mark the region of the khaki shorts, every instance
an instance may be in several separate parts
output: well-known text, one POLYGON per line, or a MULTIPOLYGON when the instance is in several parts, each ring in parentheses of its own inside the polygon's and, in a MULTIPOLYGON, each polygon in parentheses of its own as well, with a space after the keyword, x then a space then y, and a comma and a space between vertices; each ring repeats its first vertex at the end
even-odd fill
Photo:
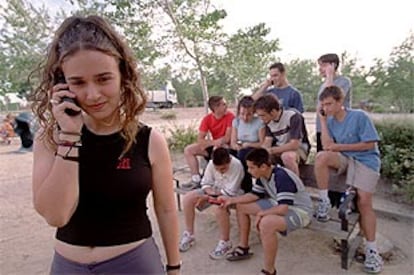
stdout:
POLYGON ((342 154, 339 154, 340 158, 340 166, 336 173, 338 175, 346 173, 346 184, 357 188, 363 191, 371 193, 375 191, 376 186, 380 177, 379 173, 366 166, 360 162, 350 157, 348 157, 342 154))
MULTIPOLYGON (((288 228, 284 231, 279 233, 285 236, 291 232, 309 225, 311 218, 311 214, 308 212, 298 207, 289 205, 288 210, 286 214, 284 217, 287 227, 288 228)), ((261 208, 259 209, 265 210, 273 207, 275 203, 271 200, 267 198, 263 198, 256 201, 256 204, 261 208)))
MULTIPOLYGON (((296 160, 298 164, 305 163, 306 163, 307 159, 309 153, 305 150, 302 148, 298 148, 300 149, 296 150, 296 160)), ((280 155, 276 155, 273 154, 272 153, 271 158, 272 163, 277 164, 279 164, 283 166, 283 163, 281 159, 280 155)))

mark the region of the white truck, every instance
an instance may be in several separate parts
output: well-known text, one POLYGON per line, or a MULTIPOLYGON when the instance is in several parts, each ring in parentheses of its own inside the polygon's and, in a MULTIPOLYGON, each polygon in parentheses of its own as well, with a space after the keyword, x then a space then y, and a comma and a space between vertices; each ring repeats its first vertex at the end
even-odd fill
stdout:
POLYGON ((151 90, 147 91, 147 108, 172 108, 173 106, 174 105, 178 103, 176 91, 171 82, 167 80, 167 82, 163 89, 161 90, 151 90))

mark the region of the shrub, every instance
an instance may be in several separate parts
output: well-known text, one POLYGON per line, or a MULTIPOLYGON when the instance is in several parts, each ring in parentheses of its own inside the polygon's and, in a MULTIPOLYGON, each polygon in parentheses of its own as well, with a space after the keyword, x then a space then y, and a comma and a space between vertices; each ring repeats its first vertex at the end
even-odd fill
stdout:
POLYGON ((160 117, 162 119, 171 120, 175 120, 177 118, 177 114, 173 111, 167 111, 163 113, 162 113, 160 117))
POLYGON ((390 180, 395 190, 399 193, 403 193, 409 201, 414 202, 414 125, 413 121, 409 119, 398 120, 392 119, 394 120, 380 121, 376 122, 376 127, 380 136, 380 140, 379 147, 381 154, 382 165, 381 170, 382 175, 390 180))
POLYGON ((188 126, 180 126, 173 124, 173 127, 168 129, 168 136, 167 141, 171 150, 174 151, 183 151, 186 145, 187 146, 188 145, 196 142, 198 134, 197 128, 193 123, 188 126))

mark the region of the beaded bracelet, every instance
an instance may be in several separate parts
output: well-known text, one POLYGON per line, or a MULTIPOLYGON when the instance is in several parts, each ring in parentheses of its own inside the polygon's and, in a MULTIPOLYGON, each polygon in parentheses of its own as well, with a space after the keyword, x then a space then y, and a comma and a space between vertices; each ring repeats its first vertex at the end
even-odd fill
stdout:
POLYGON ((69 147, 69 148, 65 154, 66 155, 59 154, 56 150, 55 155, 56 156, 58 156, 65 160, 73 161, 77 162, 79 161, 79 157, 77 156, 69 156, 69 155, 73 148, 78 148, 82 146, 72 142, 63 142, 58 144, 60 146, 65 146, 69 147))
POLYGON ((74 157, 76 156, 69 156, 60 154, 57 152, 55 152, 55 156, 59 156, 60 157, 64 160, 72 161, 77 162, 79 162, 79 158, 78 156, 74 157))
POLYGON ((81 140, 77 140, 79 141, 61 141, 56 145, 66 147, 71 147, 80 148, 82 145, 81 140))

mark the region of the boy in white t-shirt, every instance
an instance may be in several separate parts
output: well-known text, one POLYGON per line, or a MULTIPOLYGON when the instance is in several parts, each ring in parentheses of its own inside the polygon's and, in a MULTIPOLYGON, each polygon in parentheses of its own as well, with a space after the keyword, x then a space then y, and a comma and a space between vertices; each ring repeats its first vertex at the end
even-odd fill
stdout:
MULTIPOLYGON (((241 187, 241 183, 244 176, 244 170, 240 160, 230 155, 227 149, 223 148, 216 148, 212 154, 212 159, 208 164, 201 182, 201 188, 190 191, 184 196, 183 203, 183 208, 185 219, 185 224, 186 228, 182 236, 180 243, 180 251, 184 252, 191 248, 195 241, 194 230, 195 208, 202 210, 213 204, 220 204, 224 197, 231 197, 243 194, 241 187)), ((232 246, 230 239, 230 224, 229 217, 230 213, 228 208, 220 207, 215 207, 216 216, 220 232, 220 239, 215 249, 209 254, 212 259, 221 259, 225 257, 227 253, 231 250, 232 246)))

